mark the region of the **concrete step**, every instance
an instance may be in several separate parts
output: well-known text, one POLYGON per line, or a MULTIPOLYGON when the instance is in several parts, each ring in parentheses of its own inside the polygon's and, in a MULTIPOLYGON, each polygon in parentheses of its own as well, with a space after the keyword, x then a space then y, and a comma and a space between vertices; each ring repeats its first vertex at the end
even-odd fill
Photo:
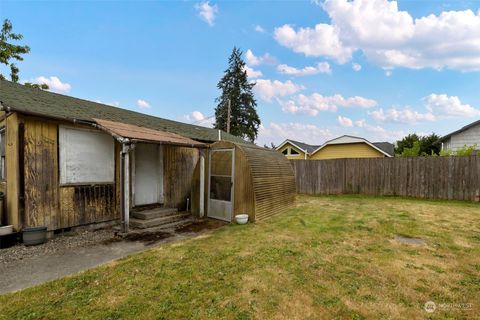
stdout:
POLYGON ((156 209, 144 210, 145 211, 132 212, 132 217, 137 219, 144 220, 148 220, 163 217, 175 215, 179 212, 176 208, 154 208, 156 209))
POLYGON ((133 228, 137 228, 142 229, 155 227, 165 225, 186 219, 192 216, 191 215, 190 213, 178 213, 174 215, 162 216, 155 218, 145 220, 141 219, 134 218, 130 219, 130 226, 133 228))

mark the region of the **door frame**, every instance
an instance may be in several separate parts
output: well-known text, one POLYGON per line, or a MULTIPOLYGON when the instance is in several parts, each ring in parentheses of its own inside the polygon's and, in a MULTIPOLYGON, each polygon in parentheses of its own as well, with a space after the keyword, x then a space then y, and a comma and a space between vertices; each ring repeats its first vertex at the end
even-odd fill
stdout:
POLYGON ((208 180, 208 204, 207 217, 225 221, 231 222, 233 218, 234 206, 235 172, 235 148, 223 148, 221 149, 211 149, 209 153, 209 157, 208 180), (231 188, 230 193, 231 191, 230 201, 219 200, 210 198, 211 194, 210 189, 211 191, 211 174, 212 160, 211 162, 213 152, 217 152, 218 151, 223 152, 230 151, 232 154, 231 182, 231 188), (210 214, 210 201, 215 201, 231 203, 230 216, 230 220, 222 217, 215 217, 210 214))
MULTIPOLYGON (((159 192, 157 196, 157 202, 152 204, 164 204, 164 184, 163 186, 164 178, 164 169, 163 148, 163 144, 155 144, 158 148, 158 166, 157 166, 159 178, 157 182, 158 184, 158 188, 159 192)), ((131 189, 132 203, 132 207, 148 205, 148 204, 137 205, 135 202, 135 198, 136 194, 135 195, 136 173, 136 151, 137 147, 140 142, 135 144, 135 147, 131 150, 130 155, 130 164, 131 183, 130 185, 131 189)), ((144 143, 147 144, 154 144, 152 143, 144 143)))

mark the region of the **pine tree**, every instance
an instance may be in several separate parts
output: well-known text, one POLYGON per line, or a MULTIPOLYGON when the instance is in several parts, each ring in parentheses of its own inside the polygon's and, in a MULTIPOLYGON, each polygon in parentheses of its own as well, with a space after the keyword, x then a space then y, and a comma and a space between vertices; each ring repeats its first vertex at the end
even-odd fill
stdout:
POLYGON ((255 84, 248 82, 247 74, 245 68, 245 63, 242 58, 242 52, 239 48, 234 47, 228 61, 229 65, 222 78, 219 82, 217 86, 221 91, 221 96, 216 99, 217 105, 215 112, 216 121, 214 127, 226 131, 227 127, 228 107, 229 99, 231 104, 230 129, 230 133, 252 142, 255 140, 258 134, 258 129, 261 123, 258 115, 256 111, 256 102, 252 90, 255 84))

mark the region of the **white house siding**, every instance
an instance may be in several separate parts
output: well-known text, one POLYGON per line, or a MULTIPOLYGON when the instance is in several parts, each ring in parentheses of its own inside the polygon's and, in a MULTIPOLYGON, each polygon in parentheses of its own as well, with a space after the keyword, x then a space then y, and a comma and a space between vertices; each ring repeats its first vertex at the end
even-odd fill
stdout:
POLYGON ((448 139, 443 143, 443 150, 450 150, 454 151, 461 148, 466 145, 469 146, 473 145, 477 145, 477 149, 480 149, 480 125, 476 126, 468 129, 462 132, 454 134, 448 139))

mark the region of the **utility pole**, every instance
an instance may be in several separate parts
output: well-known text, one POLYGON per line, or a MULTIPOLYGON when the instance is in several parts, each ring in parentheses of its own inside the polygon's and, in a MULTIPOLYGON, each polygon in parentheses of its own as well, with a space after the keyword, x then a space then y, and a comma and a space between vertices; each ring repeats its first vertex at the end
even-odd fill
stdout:
POLYGON ((227 133, 230 133, 230 124, 231 108, 231 101, 232 100, 228 99, 228 103, 227 120, 227 133))

